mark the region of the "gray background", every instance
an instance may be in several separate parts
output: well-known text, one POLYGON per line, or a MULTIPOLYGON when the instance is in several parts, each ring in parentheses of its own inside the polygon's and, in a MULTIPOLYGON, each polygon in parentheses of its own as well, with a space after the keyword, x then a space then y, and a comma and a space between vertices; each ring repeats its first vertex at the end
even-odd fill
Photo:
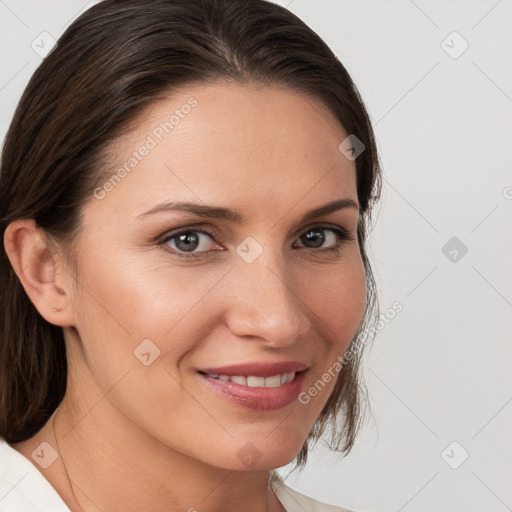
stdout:
MULTIPOLYGON (((351 73, 370 112, 376 132, 385 175, 383 200, 370 250, 379 285, 382 313, 397 301, 404 307, 379 333, 365 360, 365 372, 373 411, 350 456, 341 460, 320 444, 313 450, 307 468, 288 477, 287 484, 313 497, 360 511, 476 511, 497 512, 512 510, 512 362, 511 333, 512 287, 511 256, 512 192, 511 153, 512 95, 511 0, 452 1, 400 0, 285 0, 275 2, 288 7, 322 36, 351 73)), ((4 136, 19 97, 51 40, 43 31, 57 39, 66 27, 89 3, 81 1, 0 0, 0 140, 4 136)), ((289 467, 279 470, 286 476, 289 467)))

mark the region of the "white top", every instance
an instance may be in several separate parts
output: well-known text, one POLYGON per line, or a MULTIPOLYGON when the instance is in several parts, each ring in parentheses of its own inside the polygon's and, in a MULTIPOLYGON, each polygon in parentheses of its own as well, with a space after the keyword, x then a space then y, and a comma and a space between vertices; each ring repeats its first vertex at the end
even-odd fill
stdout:
MULTIPOLYGON (((32 462, 9 445, 5 440, 0 438, 0 511, 5 512, 70 512, 70 510, 56 491, 32 462)), ((282 482, 278 481, 272 484, 275 493, 287 512, 352 512, 352 511, 320 502, 304 495, 294 490, 282 482)))

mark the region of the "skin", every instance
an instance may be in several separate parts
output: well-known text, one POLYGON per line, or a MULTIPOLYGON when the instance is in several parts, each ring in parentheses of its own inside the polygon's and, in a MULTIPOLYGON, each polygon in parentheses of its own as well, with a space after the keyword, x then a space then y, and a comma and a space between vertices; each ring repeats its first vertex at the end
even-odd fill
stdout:
POLYGON ((68 384, 65 398, 57 410, 56 431, 61 456, 46 470, 35 464, 31 454, 43 440, 56 447, 50 420, 33 438, 12 446, 36 465, 72 510, 97 511, 151 510, 157 512, 173 510, 270 512, 285 510, 267 484, 270 469, 283 466, 295 458, 335 386, 334 378, 305 406, 297 401, 279 410, 256 411, 228 402, 203 384, 196 369, 245 362, 303 361, 311 365, 302 389, 310 388, 346 350, 361 321, 366 297, 364 272, 356 232, 359 216, 357 208, 348 207, 303 223, 299 222, 305 212, 336 199, 350 198, 358 205, 355 166, 337 148, 348 134, 328 109, 312 98, 288 89, 224 83, 187 87, 150 107, 109 150, 114 173, 158 125, 192 96, 199 104, 119 183, 101 201, 91 196, 83 207, 83 228, 76 241, 79 255, 75 272, 64 249, 48 240, 30 219, 15 221, 6 229, 5 246, 12 264, 36 308, 45 319, 64 328, 68 362, 68 384), (162 212, 137 218, 164 200, 187 201, 238 209, 247 218, 245 223, 199 218, 187 212, 162 212), (177 239, 159 245, 154 239, 182 227, 202 229, 218 236, 201 235, 196 260, 178 257, 177 239), (338 241, 336 234, 325 230, 325 241, 317 248, 301 236, 320 225, 343 228, 355 237, 343 243, 340 253, 326 251, 338 241), (147 367, 134 356, 134 349, 147 337, 160 349, 160 355, 147 367), (241 258, 235 250, 250 235, 264 250, 252 264, 241 258), (262 454, 255 465, 248 469, 236 455, 249 442, 262 454), (73 483, 74 499, 62 460, 73 483))

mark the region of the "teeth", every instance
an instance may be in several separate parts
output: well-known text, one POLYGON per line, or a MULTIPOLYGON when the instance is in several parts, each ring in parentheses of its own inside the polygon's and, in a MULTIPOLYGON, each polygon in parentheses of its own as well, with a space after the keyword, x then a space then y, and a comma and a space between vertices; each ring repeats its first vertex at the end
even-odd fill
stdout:
POLYGON ((264 378, 265 382, 264 383, 265 387, 276 387, 281 385, 281 376, 279 375, 275 375, 275 376, 264 378))
POLYGON ((264 387, 265 385, 265 378, 263 377, 262 377, 251 376, 247 377, 247 385, 250 387, 264 387))
POLYGON ((215 374, 207 374, 208 377, 220 380, 225 382, 230 381, 234 383, 251 387, 278 387, 294 380, 296 373, 291 371, 290 373, 280 374, 271 377, 247 376, 231 376, 215 374))
POLYGON ((282 374, 281 377, 281 384, 283 384, 291 382, 295 377, 295 372, 291 372, 291 373, 282 374))

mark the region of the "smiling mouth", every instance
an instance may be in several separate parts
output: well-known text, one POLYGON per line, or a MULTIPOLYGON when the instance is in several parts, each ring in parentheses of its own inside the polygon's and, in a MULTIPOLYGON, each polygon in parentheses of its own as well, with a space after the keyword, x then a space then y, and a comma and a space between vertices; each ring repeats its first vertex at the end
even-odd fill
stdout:
MULTIPOLYGON (((208 387, 212 391, 222 398, 243 407, 259 411, 268 411, 282 408, 295 403, 302 389, 309 366, 302 370, 297 369, 291 372, 271 374, 277 370, 265 369, 257 369, 257 365, 252 368, 250 372, 260 373, 260 375, 250 375, 249 371, 244 375, 235 375, 233 374, 241 372, 242 368, 237 368, 237 372, 232 368, 228 369, 232 375, 211 372, 213 368, 208 371, 198 371, 197 374, 208 387)), ((293 363, 286 366, 303 367, 307 366, 293 363)))
POLYGON ((259 387, 272 388, 279 387, 294 381, 297 374, 303 372, 293 372, 278 374, 269 377, 253 376, 231 376, 219 374, 212 374, 199 371, 199 373, 209 378, 226 382, 231 382, 240 385, 254 388, 259 387))

